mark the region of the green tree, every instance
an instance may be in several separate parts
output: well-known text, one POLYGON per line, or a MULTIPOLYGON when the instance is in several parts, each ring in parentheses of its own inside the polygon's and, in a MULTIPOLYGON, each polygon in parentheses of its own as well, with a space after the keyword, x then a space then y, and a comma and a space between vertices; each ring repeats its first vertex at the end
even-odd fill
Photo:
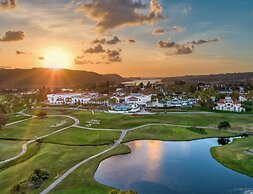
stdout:
POLYGON ((200 92, 199 95, 200 102, 202 106, 209 107, 209 108, 213 106, 213 103, 211 99, 212 96, 216 96, 217 95, 216 91, 212 88, 208 89, 206 89, 200 92))
POLYGON ((218 128, 221 129, 230 129, 231 127, 230 123, 227 121, 222 121, 224 122, 220 122, 218 125, 218 128))
POLYGON ((37 114, 37 115, 39 118, 43 118, 47 116, 47 113, 42 111, 37 114))
POLYGON ((249 91, 247 94, 247 98, 252 101, 252 107, 253 105, 253 90, 249 91))
POLYGON ((181 80, 177 80, 177 82, 176 80, 174 84, 179 86, 183 86, 187 83, 185 81, 181 80))
POLYGON ((47 100, 47 95, 48 91, 46 87, 44 86, 40 89, 39 90, 37 97, 37 101, 39 102, 43 102, 47 100))
POLYGON ((153 85, 149 82, 148 81, 146 88, 151 88, 152 86, 153 85))
POLYGON ((116 98, 111 98, 109 101, 109 103, 114 105, 114 104, 118 103, 117 102, 116 98))
POLYGON ((139 85, 140 88, 144 88, 144 85, 142 81, 139 85))
POLYGON ((3 114, 7 114, 7 108, 4 104, 0 104, 0 115, 2 113, 3 114))
POLYGON ((239 96, 239 92, 237 91, 233 91, 232 95, 231 93, 231 98, 234 100, 238 100, 239 96))
POLYGON ((7 121, 7 117, 3 114, 0 113, 0 129, 4 129, 2 128, 6 125, 7 121))

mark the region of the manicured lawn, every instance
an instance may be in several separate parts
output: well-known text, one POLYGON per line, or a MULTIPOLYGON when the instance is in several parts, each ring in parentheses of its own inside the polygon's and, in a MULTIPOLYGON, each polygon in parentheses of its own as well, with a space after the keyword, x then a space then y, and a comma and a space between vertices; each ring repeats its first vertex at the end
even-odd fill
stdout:
MULTIPOLYGON (((188 125, 190 126, 194 124, 198 126, 204 126, 217 127, 218 123, 222 121, 229 121, 231 124, 233 129, 240 131, 244 129, 244 126, 253 125, 253 115, 232 114, 224 113, 213 113, 205 114, 207 113, 199 114, 191 114, 187 113, 183 114, 178 113, 172 114, 173 113, 167 114, 148 115, 142 116, 136 116, 117 114, 111 114, 100 112, 94 112, 94 116, 91 111, 64 110, 44 110, 49 114, 58 112, 62 114, 71 115, 79 119, 80 121, 80 125, 83 126, 87 125, 87 121, 94 119, 100 121, 100 125, 93 125, 90 127, 97 128, 102 128, 123 129, 127 129, 149 123, 166 123, 182 125, 188 125)), ((35 114, 41 110, 37 109, 32 111, 35 114)))
POLYGON ((7 123, 9 123, 21 120, 26 119, 31 117, 29 116, 25 116, 17 114, 12 114, 14 115, 10 115, 6 116, 8 117, 7 123))
POLYGON ((128 147, 124 145, 121 145, 107 153, 96 158, 81 166, 60 183, 57 187, 50 192, 50 193, 55 194, 106 194, 113 188, 100 184, 94 180, 94 175, 98 166, 101 161, 114 155, 123 154, 129 153, 130 151, 128 147))
POLYGON ((43 142, 50 143, 62 144, 71 145, 96 145, 113 144, 115 140, 117 140, 120 136, 121 132, 119 131, 93 131, 84 129, 76 128, 70 128, 63 131, 43 139, 42 140, 43 142))
POLYGON ((47 134, 56 130, 65 127, 63 126, 68 126, 72 124, 73 122, 72 120, 68 118, 58 117, 47 117, 45 118, 36 118, 12 125, 4 127, 0 132, 0 137, 3 138, 13 138, 24 139, 28 139, 36 137, 47 134), (65 120, 66 120, 66 124, 65 122, 64 125, 56 127, 52 127, 56 124, 63 122, 65 120))
MULTIPOLYGON (((29 193, 38 193, 44 189, 57 178, 73 166, 84 159, 96 154, 108 148, 108 146, 68 146, 48 144, 42 144, 42 146, 38 153, 25 161, 14 166, 8 168, 0 172, 0 193, 9 193, 10 189, 16 184, 23 180, 26 180, 32 173, 34 169, 39 168, 46 170, 50 173, 49 179, 44 182, 39 189, 29 191, 29 193)), ((82 179, 79 179, 79 181, 75 183, 80 186, 84 185, 82 179)), ((81 177, 84 179, 87 177, 83 176, 81 177)), ((88 170, 93 170, 91 169, 85 169, 88 170)), ((92 164, 97 164, 93 162, 92 164)))
POLYGON ((21 149, 22 145, 26 142, 24 141, 16 141, 4 140, 0 140, 0 161, 4 160, 17 155, 17 154, 21 152, 21 149))
POLYGON ((32 115, 36 115, 40 112, 45 112, 49 115, 60 115, 65 113, 65 110, 62 110, 58 109, 60 110, 54 109, 44 109, 36 108, 38 109, 34 109, 25 111, 25 112, 30 114, 32 115))
MULTIPOLYGON (((37 143, 33 143, 29 145, 28 144, 28 148, 26 153, 20 157, 16 159, 6 163, 0 164, 0 172, 10 167, 18 164, 23 162, 24 161, 25 161, 33 156, 38 153, 40 149, 42 144, 35 142, 37 143)), ((21 151, 21 146, 20 149, 21 151)), ((12 155, 11 157, 13 157, 12 155)))
POLYGON ((253 149, 253 137, 248 137, 246 138, 238 139, 233 142, 230 144, 220 147, 215 147, 211 148, 211 153, 214 159, 215 159, 223 165, 233 170, 247 175, 253 177, 253 155, 247 154, 247 150, 253 149))
POLYGON ((181 141, 198 139, 216 137, 226 137, 235 136, 235 133, 228 132, 224 130, 209 129, 205 129, 206 134, 201 134, 197 132, 193 132, 183 127, 179 127, 161 126, 150 126, 132 131, 127 134, 124 140, 124 142, 126 142, 136 140, 162 140, 167 141, 165 140, 176 141, 181 141))

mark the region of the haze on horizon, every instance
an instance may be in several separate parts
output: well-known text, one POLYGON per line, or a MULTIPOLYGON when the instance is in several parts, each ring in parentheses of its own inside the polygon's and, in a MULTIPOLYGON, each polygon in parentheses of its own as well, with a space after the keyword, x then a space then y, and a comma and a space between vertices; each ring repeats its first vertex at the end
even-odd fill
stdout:
POLYGON ((0 68, 26 68, 39 67, 62 68, 92 71, 104 74, 109 73, 115 73, 126 76, 156 77, 182 75, 253 71, 253 0, 215 0, 211 1, 195 0, 85 0, 35 0, 31 1, 19 0, 0 0, 0 68))

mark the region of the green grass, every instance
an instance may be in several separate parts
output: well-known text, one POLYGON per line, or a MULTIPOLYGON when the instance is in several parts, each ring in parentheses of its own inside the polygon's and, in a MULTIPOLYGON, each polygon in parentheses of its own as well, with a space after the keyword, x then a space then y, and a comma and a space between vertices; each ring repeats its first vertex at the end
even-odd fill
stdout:
POLYGON ((226 130, 206 129, 205 128, 206 133, 204 134, 194 132, 187 129, 183 127, 179 127, 161 126, 149 126, 129 132, 124 139, 124 142, 127 142, 135 140, 153 140, 174 141, 180 141, 191 140, 207 138, 218 137, 228 137, 235 136, 235 133, 224 131, 226 130))
POLYGON ((7 159, 16 155, 21 152, 21 149, 22 145, 26 142, 24 141, 18 141, 2 140, 0 138, 0 161, 7 159))
MULTIPOLYGON (((37 143, 33 143, 29 145, 28 144, 28 149, 26 153, 20 157, 14 160, 7 163, 1 164, 0 165, 0 171, 2 171, 12 166, 14 166, 23 162, 30 158, 36 154, 37 154, 41 147, 41 144, 36 142, 37 143)), ((21 146, 20 149, 21 151, 21 146)), ((13 157, 12 155, 11 157, 13 157)))
POLYGON ((47 134, 56 130, 72 124, 73 122, 72 120, 68 118, 58 117, 47 117, 45 118, 36 118, 32 119, 19 123, 4 127, 0 132, 0 138, 8 138, 27 139, 34 138, 35 136, 39 136, 47 134), (64 125, 57 127, 50 127, 52 126, 65 120, 67 121, 64 125))
POLYGON ((22 120, 30 118, 30 116, 25 116, 17 114, 12 114, 14 115, 8 115, 7 118, 8 118, 7 123, 10 123, 22 120))
POLYGON ((63 114, 61 115, 66 115, 66 113, 68 113, 72 112, 72 110, 68 110, 62 109, 64 110, 56 109, 51 109, 41 108, 37 108, 35 109, 24 111, 27 113, 32 115, 36 115, 41 112, 45 112, 49 115, 59 115, 63 114))
POLYGON ((97 169, 99 164, 101 161, 114 155, 130 153, 130 149, 126 146, 125 145, 121 145, 119 146, 113 150, 94 159, 81 166, 75 171, 71 174, 61 183, 53 190, 49 193, 56 194, 78 194, 76 193, 85 194, 107 194, 113 188, 100 184, 94 180, 94 175, 97 169))
MULTIPOLYGON (((40 188, 28 193, 38 193, 47 187, 51 183, 55 180, 55 177, 59 177, 61 175, 73 166, 79 162, 108 148, 108 146, 68 146, 48 144, 42 144, 41 149, 34 155, 25 161, 14 166, 12 166, 0 172, 0 193, 9 193, 12 186, 20 182, 29 178, 32 173, 34 169, 39 168, 46 170, 50 173, 49 179, 43 182, 40 188)), ((82 180, 78 180, 77 184, 82 185, 82 180)))
POLYGON ((247 150, 253 149, 253 137, 246 137, 248 138, 237 139, 235 140, 230 144, 224 146, 211 148, 211 153, 214 159, 215 159, 220 163, 226 167, 238 172, 253 177, 253 155, 247 154, 247 150))
POLYGON ((84 129, 76 128, 70 128, 63 131, 43 139, 42 141, 48 143, 64 144, 69 145, 98 145, 113 144, 115 140, 117 140, 120 136, 121 132, 119 131, 93 131, 84 129))
MULTIPOLYGON (((97 112, 93 115, 91 111, 64 110, 44 110, 49 114, 53 113, 71 115, 79 119, 81 127, 87 124, 86 122, 92 119, 100 120, 100 125, 94 125, 90 127, 97 128, 104 128, 123 129, 127 129, 149 123, 166 123, 182 125, 188 125, 190 126, 194 124, 197 126, 204 126, 217 127, 218 123, 225 120, 231 123, 233 130, 237 130, 239 131, 243 130, 245 126, 248 127, 248 125, 253 125, 253 115, 249 115, 233 114, 226 113, 192 114, 187 113, 185 114, 177 114, 179 113, 171 114, 161 114, 140 116, 136 116, 117 114, 110 114, 101 112, 97 112)), ((36 109, 30 112, 34 114, 39 112, 39 109, 36 109)))

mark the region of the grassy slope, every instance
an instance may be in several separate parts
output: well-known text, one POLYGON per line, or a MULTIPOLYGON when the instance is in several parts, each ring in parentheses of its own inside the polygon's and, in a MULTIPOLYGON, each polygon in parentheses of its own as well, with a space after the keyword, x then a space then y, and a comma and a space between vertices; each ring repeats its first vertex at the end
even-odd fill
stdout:
POLYGON ((253 177, 253 155, 247 154, 246 155, 247 150, 252 149, 253 149, 253 137, 246 137, 248 138, 238 139, 236 140, 230 144, 220 147, 215 147, 211 148, 211 153, 213 157, 214 158, 223 165, 231 169, 236 171, 247 175, 253 177))
POLYGON ((22 141, 12 141, 4 140, 0 140, 0 161, 7 159, 16 155, 21 152, 21 146, 26 142, 22 141))
POLYGON ((129 132, 126 136, 124 140, 124 142, 126 142, 136 140, 160 140, 169 141, 167 140, 175 141, 190 140, 206 138, 217 137, 226 137, 233 136, 236 134, 222 130, 209 129, 205 129, 205 130, 207 134, 200 134, 196 132, 193 132, 185 128, 181 127, 160 126, 149 126, 144 128, 129 132))
POLYGON ((50 178, 46 181, 43 184, 40 188, 29 193, 39 193, 43 188, 45 189, 54 179, 54 177, 61 175, 68 169, 80 161, 93 155, 103 150, 108 148, 108 146, 84 146, 86 147, 78 146, 68 146, 47 144, 43 144, 41 148, 36 155, 21 163, 1 171, 0 176, 0 193, 8 193, 12 186, 21 181, 27 179, 31 175, 33 170, 37 168, 41 168, 47 170, 50 174, 50 178))
POLYGON ((109 190, 113 188, 100 184, 94 180, 94 174, 98 166, 101 161, 114 155, 123 154, 129 153, 130 151, 128 147, 124 145, 120 145, 120 146, 101 156, 96 158, 81 166, 69 176, 61 183, 50 193, 55 194, 78 194, 76 193, 85 194, 107 194, 109 190))
POLYGON ((84 129, 76 128, 70 128, 61 132, 48 137, 42 140, 43 142, 50 143, 62 144, 71 145, 96 145, 113 144, 115 139, 116 141, 120 136, 121 132, 119 131, 109 131, 111 132, 105 131, 93 131, 84 129))
POLYGON ((25 139, 34 138, 35 136, 39 136, 47 134, 56 130, 65 127, 63 126, 68 126, 72 124, 73 122, 72 120, 68 118, 56 117, 46 117, 48 118, 39 119, 41 118, 36 118, 19 123, 13 125, 7 126, 2 130, 0 132, 0 137, 3 138, 14 138, 25 139), (64 125, 57 127, 49 127, 55 124, 59 123, 64 120, 68 121, 64 125))

